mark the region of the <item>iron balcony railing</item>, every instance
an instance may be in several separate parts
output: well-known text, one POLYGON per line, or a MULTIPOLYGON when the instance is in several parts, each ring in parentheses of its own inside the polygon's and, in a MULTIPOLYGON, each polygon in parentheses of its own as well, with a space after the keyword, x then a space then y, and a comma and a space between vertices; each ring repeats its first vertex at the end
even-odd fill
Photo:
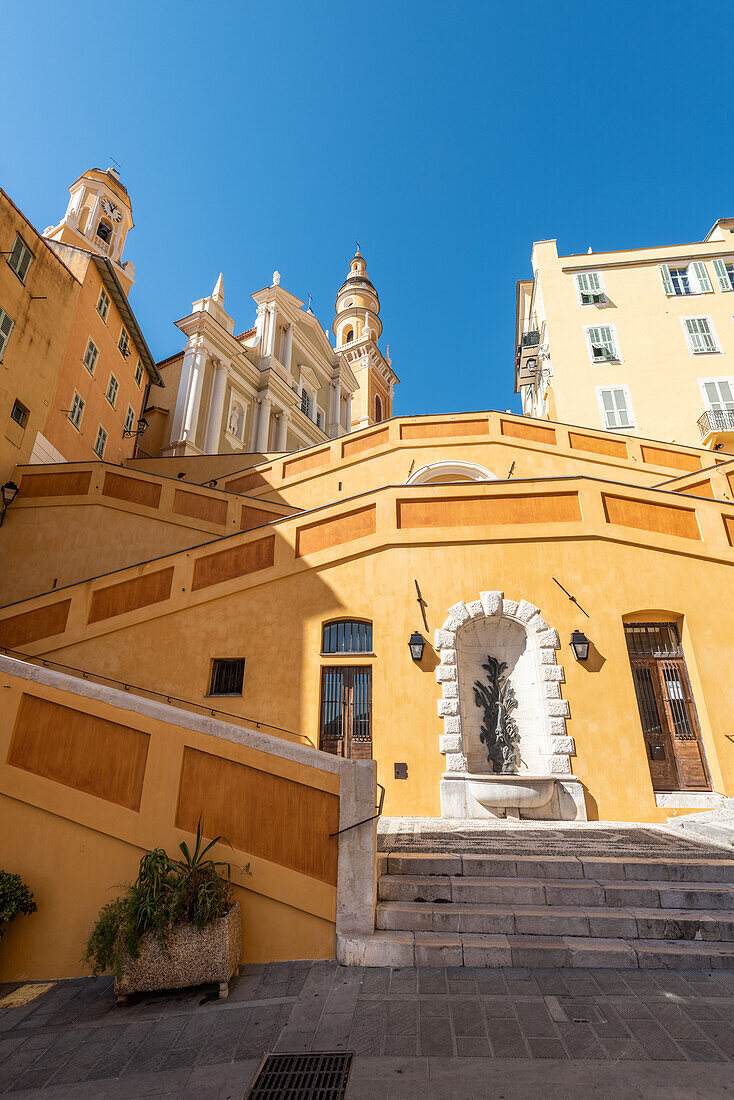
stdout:
POLYGON ((719 432, 734 431, 734 410, 707 410, 698 418, 698 425, 702 439, 714 432, 719 432))

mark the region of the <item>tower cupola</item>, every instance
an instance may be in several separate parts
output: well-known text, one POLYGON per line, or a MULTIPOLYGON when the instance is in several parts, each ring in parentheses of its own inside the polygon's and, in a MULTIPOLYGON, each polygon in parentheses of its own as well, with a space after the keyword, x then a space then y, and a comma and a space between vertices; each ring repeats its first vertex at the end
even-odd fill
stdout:
POLYGON ((379 316, 380 308, 379 296, 367 274, 366 263, 358 248, 351 262, 348 276, 338 292, 335 305, 335 316, 332 326, 338 349, 365 339, 370 339, 377 343, 382 331, 382 323, 379 316))

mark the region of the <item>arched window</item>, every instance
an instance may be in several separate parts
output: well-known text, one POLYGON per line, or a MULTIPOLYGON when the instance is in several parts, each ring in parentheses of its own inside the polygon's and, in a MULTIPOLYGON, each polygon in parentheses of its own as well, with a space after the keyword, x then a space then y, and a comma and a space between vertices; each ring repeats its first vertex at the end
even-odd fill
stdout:
POLYGON ((102 240, 106 242, 110 240, 112 233, 112 228, 106 221, 100 221, 97 231, 97 236, 102 240))
POLYGON ((353 328, 348 328, 344 330, 343 337, 343 343, 350 343, 353 339, 353 328))
POLYGON ((375 395, 375 422, 380 422, 383 418, 383 409, 381 397, 379 395, 375 395))
POLYGON ((324 625, 322 637, 322 653, 327 654, 358 653, 372 653, 372 623, 359 620, 337 620, 324 625))

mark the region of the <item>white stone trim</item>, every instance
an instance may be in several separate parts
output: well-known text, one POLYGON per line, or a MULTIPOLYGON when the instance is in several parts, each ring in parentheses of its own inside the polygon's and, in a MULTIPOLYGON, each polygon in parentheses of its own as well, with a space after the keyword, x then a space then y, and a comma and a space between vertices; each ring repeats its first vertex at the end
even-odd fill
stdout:
POLYGON ((440 653, 440 663, 435 671, 436 680, 441 686, 441 697, 437 702, 438 714, 445 724, 439 739, 439 751, 446 755, 446 771, 467 771, 467 764, 463 749, 461 704, 458 687, 458 637, 464 625, 480 618, 506 618, 522 626, 536 650, 542 678, 541 702, 543 723, 547 736, 547 762, 549 775, 572 775, 570 757, 575 755, 575 743, 566 731, 566 721, 570 716, 568 701, 561 697, 561 684, 565 682, 564 668, 556 662, 556 652, 560 647, 559 631, 548 626, 535 605, 524 599, 517 601, 505 599, 503 591, 482 591, 478 600, 460 601, 449 608, 449 615, 441 628, 435 631, 434 646, 440 653))
POLYGON ((477 463, 466 461, 455 461, 441 460, 421 467, 408 478, 406 484, 430 484, 435 476, 455 475, 461 478, 465 478, 471 481, 487 481, 498 480, 495 474, 477 463))

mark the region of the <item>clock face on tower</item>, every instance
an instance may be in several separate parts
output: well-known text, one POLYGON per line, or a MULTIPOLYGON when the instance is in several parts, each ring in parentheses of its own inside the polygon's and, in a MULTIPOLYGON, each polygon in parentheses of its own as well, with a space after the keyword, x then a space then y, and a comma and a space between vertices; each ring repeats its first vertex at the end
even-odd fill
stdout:
POLYGON ((103 198, 100 203, 102 210, 116 222, 120 222, 122 218, 122 214, 118 206, 106 198, 103 198))

